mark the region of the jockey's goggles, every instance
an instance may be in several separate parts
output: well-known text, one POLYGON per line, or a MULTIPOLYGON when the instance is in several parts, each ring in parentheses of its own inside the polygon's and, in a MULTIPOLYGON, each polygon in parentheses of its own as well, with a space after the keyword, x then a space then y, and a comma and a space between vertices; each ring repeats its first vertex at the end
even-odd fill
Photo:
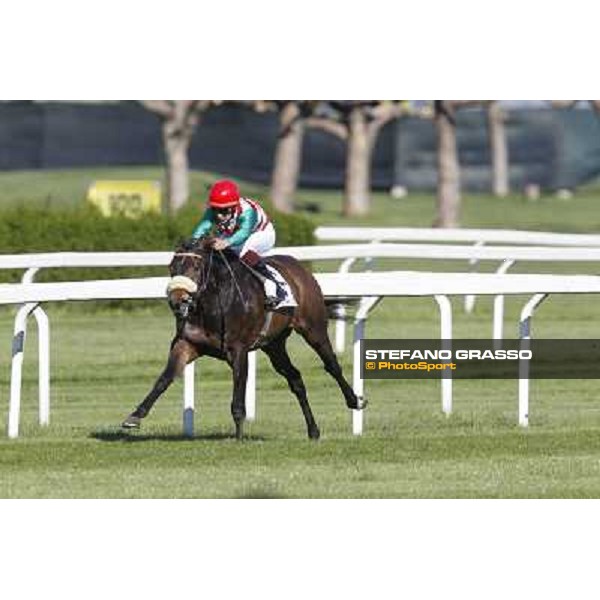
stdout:
POLYGON ((235 207, 216 207, 212 209, 218 214, 226 215, 233 214, 235 207))

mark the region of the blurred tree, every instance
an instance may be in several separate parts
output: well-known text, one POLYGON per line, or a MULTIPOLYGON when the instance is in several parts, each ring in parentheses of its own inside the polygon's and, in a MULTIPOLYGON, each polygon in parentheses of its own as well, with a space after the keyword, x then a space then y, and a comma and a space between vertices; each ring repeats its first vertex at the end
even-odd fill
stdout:
POLYGON ((162 126, 162 134, 166 165, 167 193, 167 204, 169 212, 174 213, 186 203, 189 197, 189 162, 188 155, 190 144, 202 113, 214 104, 218 104, 218 101, 190 100, 141 100, 139 104, 160 117, 162 126))
POLYGON ((297 188, 301 165, 304 130, 301 103, 297 101, 278 101, 276 105, 279 111, 279 130, 273 165, 271 185, 271 199, 275 208, 280 211, 286 213, 293 213, 295 196, 297 188))
MULTIPOLYGON (((461 108, 477 106, 490 103, 492 101, 474 100, 435 100, 434 105, 434 117, 437 134, 437 160, 438 174, 437 197, 437 213, 433 225, 435 227, 450 228, 459 226, 460 222, 461 196, 460 171, 456 133, 455 111, 461 108)), ((492 161, 499 161, 498 156, 492 161)))
POLYGON ((506 116, 498 101, 489 101, 487 104, 487 116, 489 140, 492 171, 492 194, 498 197, 503 197, 507 196, 510 190, 509 171, 509 160, 507 140, 505 125, 506 116))
POLYGON ((460 190, 460 174, 456 136, 456 124, 454 116, 455 102, 447 100, 435 100, 434 105, 434 117, 437 136, 437 166, 438 174, 437 197, 437 214, 432 226, 450 228, 459 226, 461 197, 460 190))
POLYGON ((319 101, 301 100, 257 100, 240 102, 244 105, 249 106, 258 112, 277 111, 279 118, 279 127, 272 170, 270 195, 273 206, 279 211, 287 214, 294 212, 294 202, 301 168, 302 152, 304 133, 304 118, 309 116, 317 105, 319 101))
POLYGON ((578 100, 553 100, 549 102, 553 108, 563 109, 566 108, 572 108, 577 104, 578 100))
POLYGON ((273 165, 271 183, 271 199, 275 208, 281 212, 290 213, 294 211, 294 203, 301 167, 304 132, 305 127, 304 119, 311 114, 318 103, 317 101, 281 100, 277 101, 256 101, 257 110, 275 109, 279 114, 279 129, 273 165))
POLYGON ((371 160, 377 137, 383 125, 410 112, 409 106, 404 101, 390 101, 369 100, 365 101, 323 101, 315 114, 306 118, 306 125, 332 134, 347 143, 343 212, 344 216, 356 216, 369 214, 370 206, 371 171, 371 160))

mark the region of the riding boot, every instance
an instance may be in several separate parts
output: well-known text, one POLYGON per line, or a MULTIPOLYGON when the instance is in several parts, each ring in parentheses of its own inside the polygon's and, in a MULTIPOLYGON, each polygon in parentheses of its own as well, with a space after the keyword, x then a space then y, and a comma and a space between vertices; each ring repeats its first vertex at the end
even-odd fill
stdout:
POLYGON ((265 307, 270 310, 275 310, 285 298, 285 293, 280 284, 268 269, 266 264, 261 260, 251 267, 259 276, 265 288, 265 293, 266 297, 265 302, 265 307))

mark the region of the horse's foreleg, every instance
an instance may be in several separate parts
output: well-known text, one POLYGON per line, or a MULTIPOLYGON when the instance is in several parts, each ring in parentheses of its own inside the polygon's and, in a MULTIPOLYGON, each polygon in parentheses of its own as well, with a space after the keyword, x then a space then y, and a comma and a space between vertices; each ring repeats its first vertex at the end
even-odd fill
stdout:
POLYGON ((181 376, 186 365, 197 357, 198 353, 194 347, 184 340, 178 339, 173 342, 166 367, 156 381, 151 391, 137 407, 125 420, 122 424, 122 428, 139 428, 142 419, 148 414, 156 401, 166 390, 177 376, 181 376))
POLYGON ((320 438, 320 432, 315 420, 308 401, 306 390, 301 374, 292 363, 285 347, 287 336, 274 341, 268 346, 262 349, 268 356, 276 372, 285 377, 291 390, 297 398, 304 416, 307 428, 309 438, 316 440, 320 438))
POLYGON ((248 351, 244 349, 237 349, 229 355, 228 361, 233 371, 233 394, 231 406, 231 412, 236 428, 236 439, 241 440, 243 436, 243 425, 246 415, 245 399, 248 370, 248 351))

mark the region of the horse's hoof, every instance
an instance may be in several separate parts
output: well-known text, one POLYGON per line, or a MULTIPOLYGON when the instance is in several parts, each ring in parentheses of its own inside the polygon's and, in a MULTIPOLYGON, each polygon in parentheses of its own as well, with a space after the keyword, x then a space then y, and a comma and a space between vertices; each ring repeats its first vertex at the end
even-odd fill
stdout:
POLYGON ((365 398, 361 397, 356 397, 355 401, 353 402, 348 402, 347 404, 348 408, 356 410, 362 410, 368 405, 368 401, 365 398))
POLYGON ((320 437, 320 431, 317 426, 313 429, 309 429, 308 434, 309 439, 316 441, 318 441, 320 437))
POLYGON ((141 418, 133 415, 129 415, 121 425, 122 429, 139 429, 141 424, 141 418))

